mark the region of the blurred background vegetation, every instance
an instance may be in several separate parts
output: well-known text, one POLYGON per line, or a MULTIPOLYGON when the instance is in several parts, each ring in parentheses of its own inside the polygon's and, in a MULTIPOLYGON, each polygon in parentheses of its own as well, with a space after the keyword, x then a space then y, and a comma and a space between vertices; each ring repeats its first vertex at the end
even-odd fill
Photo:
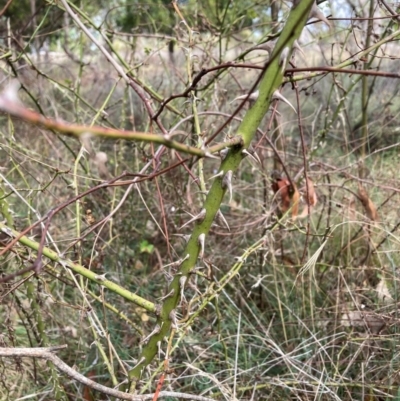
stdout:
MULTIPOLYGON (((183 326, 192 312, 201 311, 194 321, 176 334, 169 370, 163 389, 199 394, 218 399, 384 400, 400 398, 397 291, 399 258, 399 80, 387 75, 399 72, 399 35, 384 41, 399 29, 399 21, 378 1, 319 1, 322 12, 331 17, 332 28, 311 20, 304 31, 292 67, 338 66, 352 57, 351 73, 326 73, 308 77, 302 70, 294 84, 287 80, 281 93, 300 110, 298 114, 282 102, 265 116, 252 147, 262 163, 246 157, 235 175, 232 200, 227 194, 221 207, 230 229, 216 224, 207 240, 205 258, 186 290, 178 316, 183 326), (304 167, 319 201, 304 218, 279 214, 280 197, 271 190, 273 169, 282 172, 282 161, 303 196, 306 191, 304 167), (232 270, 247 250, 248 254, 239 273, 202 309, 201 304, 208 289, 232 270), (356 58, 360 51, 381 41, 366 57, 356 58), (382 76, 358 75, 357 70, 381 72, 382 76), (261 247, 251 248, 263 237, 261 247)), ((176 140, 195 146, 212 136, 241 103, 233 99, 249 92, 256 80, 267 58, 267 52, 248 48, 279 35, 292 4, 285 1, 190 0, 178 2, 176 8, 168 1, 72 1, 68 3, 88 30, 145 92, 154 113, 161 107, 161 100, 184 92, 198 72, 227 63, 241 64, 242 68, 223 68, 207 73, 189 96, 175 98, 162 111, 158 120, 176 140), (175 10, 179 9, 190 31, 175 10)), ((103 187, 65 206, 53 218, 45 238, 45 246, 155 303, 166 294, 165 266, 183 257, 184 238, 193 226, 180 227, 201 209, 203 198, 195 179, 201 173, 198 161, 190 157, 186 164, 140 184, 103 187)), ((72 123, 159 133, 159 128, 149 118, 143 98, 128 85, 58 1, 18 0, 0 3, 0 86, 2 91, 13 78, 19 81, 21 102, 45 116, 72 123)), ((65 362, 99 383, 112 387, 126 379, 126 371, 136 364, 144 339, 154 328, 155 317, 144 309, 44 258, 40 275, 29 272, 0 283, 0 347, 32 347, 68 344, 68 350, 57 353, 65 362)), ((1 220, 21 232, 59 206, 87 190, 124 173, 137 174, 150 162, 146 174, 172 165, 180 159, 172 149, 155 158, 157 146, 147 143, 89 138, 89 144, 0 113, 0 178, 1 220)), ((72 381, 39 359, 0 359, 0 400, 97 400, 110 398, 72 381)), ((0 278, 16 273, 36 262, 36 252, 17 244, 0 257, 0 278)), ((163 359, 161 355, 144 374, 139 391, 154 392, 163 359)), ((214 140, 220 142, 235 135, 238 125, 249 106, 246 102, 214 140)), ((203 162, 207 189, 219 166, 219 160, 208 159, 203 162)), ((44 227, 38 225, 26 234, 40 242, 44 227)), ((10 237, 0 233, 0 250, 7 246, 10 237)), ((304 200, 299 210, 308 209, 304 200)))

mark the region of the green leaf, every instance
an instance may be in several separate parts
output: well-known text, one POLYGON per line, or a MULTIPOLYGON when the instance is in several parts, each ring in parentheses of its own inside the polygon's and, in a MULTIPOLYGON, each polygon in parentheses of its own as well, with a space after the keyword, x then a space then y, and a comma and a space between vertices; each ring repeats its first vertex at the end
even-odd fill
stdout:
POLYGON ((140 244, 140 253, 146 253, 151 254, 154 250, 154 245, 150 244, 147 240, 143 240, 140 244))

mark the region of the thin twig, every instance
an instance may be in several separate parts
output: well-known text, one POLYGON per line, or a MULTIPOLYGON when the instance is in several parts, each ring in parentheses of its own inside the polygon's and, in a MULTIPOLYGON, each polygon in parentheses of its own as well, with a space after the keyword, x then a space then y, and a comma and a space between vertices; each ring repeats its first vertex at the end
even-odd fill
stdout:
POLYGON ((8 2, 6 4, 0 12, 0 17, 4 15, 3 14, 7 11, 8 8, 11 4, 13 0, 8 0, 8 2))
POLYGON ((388 11, 392 16, 394 18, 398 20, 398 21, 400 20, 400 16, 393 9, 386 1, 387 0, 381 0, 381 2, 388 11))

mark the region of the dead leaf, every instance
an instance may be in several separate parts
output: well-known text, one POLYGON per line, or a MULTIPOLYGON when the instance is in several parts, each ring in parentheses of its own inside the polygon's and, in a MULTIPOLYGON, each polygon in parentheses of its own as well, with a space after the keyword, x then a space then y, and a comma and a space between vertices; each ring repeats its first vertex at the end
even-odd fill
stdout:
POLYGON ((341 320, 341 324, 346 327, 351 327, 358 328, 362 327, 373 334, 377 334, 382 331, 386 324, 385 318, 371 311, 352 310, 354 311, 349 311, 343 314, 341 320))
POLYGON ((358 186, 358 193, 359 199, 363 206, 365 210, 366 214, 369 219, 373 221, 377 221, 378 217, 376 208, 374 204, 369 197, 367 192, 363 186, 359 183, 358 186))
POLYGON ((307 178, 307 185, 304 185, 304 186, 301 190, 302 193, 304 193, 303 199, 305 200, 306 205, 303 210, 301 214, 297 218, 302 218, 307 216, 310 211, 310 215, 313 208, 317 203, 318 199, 316 194, 314 185, 311 179, 307 178))
POLYGON ((376 288, 376 292, 379 300, 386 304, 390 304, 394 302, 394 300, 390 293, 389 286, 388 288, 387 282, 385 279, 381 279, 377 285, 376 288))
POLYGON ((92 225, 97 222, 96 221, 95 217, 93 215, 92 210, 88 209, 87 209, 85 213, 85 219, 87 224, 90 225, 92 225))
POLYGON ((314 207, 317 203, 318 199, 316 194, 314 185, 311 179, 307 178, 307 184, 305 187, 306 194, 305 198, 306 202, 309 206, 314 207), (308 193, 307 191, 308 189, 308 193))
POLYGON ((296 218, 298 214, 298 207, 300 196, 296 186, 292 187, 289 180, 278 176, 275 173, 272 177, 274 180, 271 185, 272 189, 276 195, 280 198, 280 203, 279 207, 281 214, 286 213, 290 208, 292 213, 292 218, 296 218))
MULTIPOLYGON (((87 386, 84 386, 83 394, 82 396, 83 400, 88 401, 95 401, 91 388, 87 386)), ((94 370, 90 370, 86 375, 87 378, 93 381, 96 375, 94 370)))

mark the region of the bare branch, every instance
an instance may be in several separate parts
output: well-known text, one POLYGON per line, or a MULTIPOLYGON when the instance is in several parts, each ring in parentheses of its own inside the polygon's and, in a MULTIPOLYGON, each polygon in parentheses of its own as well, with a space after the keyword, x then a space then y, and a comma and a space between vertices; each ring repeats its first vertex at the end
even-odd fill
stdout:
MULTIPOLYGON (((77 381, 92 389, 111 396, 130 401, 142 401, 154 398, 154 394, 138 395, 133 395, 104 386, 92 380, 81 374, 62 361, 62 360, 53 353, 68 346, 64 345, 59 346, 44 348, 0 348, 0 357, 31 357, 44 359, 50 361, 62 372, 72 379, 77 381)), ((184 393, 164 391, 160 391, 159 397, 172 397, 184 399, 188 399, 198 401, 213 401, 215 400, 205 397, 184 393)))

